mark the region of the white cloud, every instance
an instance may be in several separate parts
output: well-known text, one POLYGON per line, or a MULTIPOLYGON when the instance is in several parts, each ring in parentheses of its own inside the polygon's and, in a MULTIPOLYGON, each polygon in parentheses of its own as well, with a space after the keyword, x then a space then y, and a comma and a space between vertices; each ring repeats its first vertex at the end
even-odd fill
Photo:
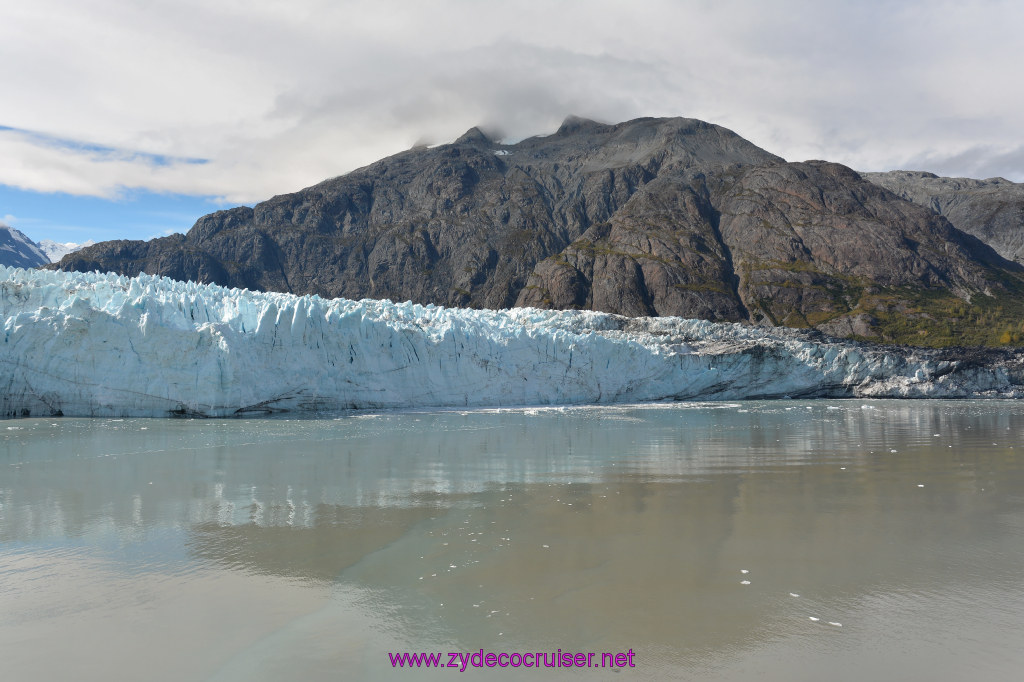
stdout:
POLYGON ((18 66, 0 71, 0 125, 123 152, 60 145, 13 130, 0 130, 0 183, 29 189, 111 197, 128 188, 220 196, 230 203, 249 202, 312 184, 408 147, 418 140, 448 141, 477 123, 499 128, 512 138, 551 131, 570 112, 613 122, 639 116, 684 115, 720 123, 786 159, 825 158, 870 171, 933 161, 952 174, 984 172, 1024 181, 1018 133, 1024 128, 1024 89, 1017 88, 1017 29, 1024 24, 1024 4, 996 2, 821 3, 798 0, 775 2, 614 2, 610 0, 487 3, 445 0, 430 3, 293 0, 136 2, 39 0, 0 10, 0 61, 18 66), (147 155, 208 159, 207 163, 156 163, 147 155))

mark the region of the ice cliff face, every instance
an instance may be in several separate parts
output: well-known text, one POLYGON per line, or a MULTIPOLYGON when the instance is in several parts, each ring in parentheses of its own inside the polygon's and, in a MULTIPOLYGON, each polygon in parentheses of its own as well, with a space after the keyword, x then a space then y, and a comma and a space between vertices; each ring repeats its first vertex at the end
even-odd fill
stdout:
POLYGON ((792 396, 955 397, 1024 395, 1024 352, 991 351, 968 358, 935 352, 877 348, 800 333, 676 318, 625 318, 604 313, 526 309, 483 311, 375 301, 325 300, 315 296, 259 293, 159 278, 25 270, 0 267, 0 311, 4 337, 0 350, 0 415, 133 416, 217 416, 361 408, 607 403, 671 399, 731 399, 792 396))

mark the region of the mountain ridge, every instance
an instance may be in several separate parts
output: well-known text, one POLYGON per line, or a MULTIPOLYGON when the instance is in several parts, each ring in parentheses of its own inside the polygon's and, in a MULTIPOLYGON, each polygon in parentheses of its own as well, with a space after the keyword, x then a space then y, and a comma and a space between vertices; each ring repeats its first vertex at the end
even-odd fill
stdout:
POLYGON ((132 276, 142 272, 243 288, 356 299, 372 298, 477 308, 582 308, 633 316, 664 315, 817 329, 840 336, 918 345, 1011 343, 1020 332, 1024 269, 932 209, 893 193, 881 180, 826 161, 787 162, 722 127, 694 119, 639 119, 611 125, 571 116, 552 134, 503 145, 475 127, 450 144, 408 150, 300 191, 201 217, 187 234, 146 241, 103 242, 62 258, 61 270, 108 270, 132 276))
POLYGON ((17 229, 0 222, 0 265, 25 268, 36 267, 50 263, 50 259, 39 245, 17 229))
POLYGON ((902 198, 927 207, 946 218, 957 228, 979 238, 1007 259, 1024 265, 1024 184, 1012 182, 1000 177, 983 180, 964 178, 941 177, 928 172, 899 170, 882 173, 861 173, 864 178, 893 192, 902 198))

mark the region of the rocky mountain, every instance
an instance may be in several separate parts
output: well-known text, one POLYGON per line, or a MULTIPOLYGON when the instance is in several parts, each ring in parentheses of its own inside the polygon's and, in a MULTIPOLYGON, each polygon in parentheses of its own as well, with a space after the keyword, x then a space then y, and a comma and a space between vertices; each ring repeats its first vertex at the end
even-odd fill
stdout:
POLYGON ((947 218, 955 227, 984 241, 1005 258, 1024 265, 1024 184, 1011 182, 1002 178, 991 178, 986 180, 940 177, 931 173, 915 171, 891 171, 883 173, 863 173, 862 177, 891 191, 900 197, 929 208, 947 218))
POLYGON ((790 164, 721 127, 691 119, 639 119, 611 126, 570 116, 555 133, 504 145, 474 128, 450 145, 410 150, 301 191, 202 217, 188 233, 154 240, 102 242, 61 259, 60 270, 101 270, 133 275, 143 272, 243 288, 349 298, 383 298, 475 308, 535 307, 588 309, 630 315, 661 315, 814 328, 836 335, 923 345, 1012 342, 1024 315, 1024 269, 930 208, 916 204, 842 166, 821 161, 790 164))
POLYGON ((0 265, 25 268, 37 267, 52 262, 35 242, 18 230, 0 222, 0 265))

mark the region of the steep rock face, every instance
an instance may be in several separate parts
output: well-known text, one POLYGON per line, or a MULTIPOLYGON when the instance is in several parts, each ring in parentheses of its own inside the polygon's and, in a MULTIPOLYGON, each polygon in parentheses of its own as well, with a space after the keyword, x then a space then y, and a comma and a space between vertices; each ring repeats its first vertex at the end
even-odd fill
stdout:
POLYGON ((1009 295, 1020 287, 1012 266, 979 241, 956 230, 940 215, 897 197, 842 165, 816 161, 801 163, 781 163, 736 169, 709 179, 703 175, 661 176, 638 192, 607 222, 594 226, 562 252, 540 262, 516 304, 545 308, 582 308, 631 315, 671 315, 716 320, 745 320, 774 325, 817 327, 836 335, 895 340, 893 326, 908 327, 913 341, 926 342, 930 325, 958 300, 1009 295))
POLYGON ((538 264, 530 280, 517 299, 516 305, 560 309, 574 308, 596 310, 632 316, 668 316, 735 321, 746 319, 746 313, 736 291, 729 285, 732 275, 728 252, 717 233, 717 213, 710 200, 706 177, 698 173, 678 173, 657 178, 638 192, 609 220, 592 227, 560 253, 538 264))
POLYGON ((882 173, 862 173, 864 178, 889 190, 903 198, 928 208, 944 216, 957 228, 980 239, 1005 258, 1024 265, 1024 184, 1011 182, 1002 178, 991 178, 986 180, 940 177, 931 173, 914 171, 891 171, 882 173))
POLYGON ((793 326, 813 325, 856 309, 866 292, 881 289, 904 289, 904 296, 911 299, 931 291, 946 291, 965 299, 974 293, 1000 286, 992 269, 1000 259, 980 244, 952 228, 946 220, 861 179, 858 174, 841 165, 823 162, 809 162, 757 168, 743 175, 722 197, 720 230, 724 241, 731 251, 740 294, 753 319, 768 318, 772 323, 793 326))

